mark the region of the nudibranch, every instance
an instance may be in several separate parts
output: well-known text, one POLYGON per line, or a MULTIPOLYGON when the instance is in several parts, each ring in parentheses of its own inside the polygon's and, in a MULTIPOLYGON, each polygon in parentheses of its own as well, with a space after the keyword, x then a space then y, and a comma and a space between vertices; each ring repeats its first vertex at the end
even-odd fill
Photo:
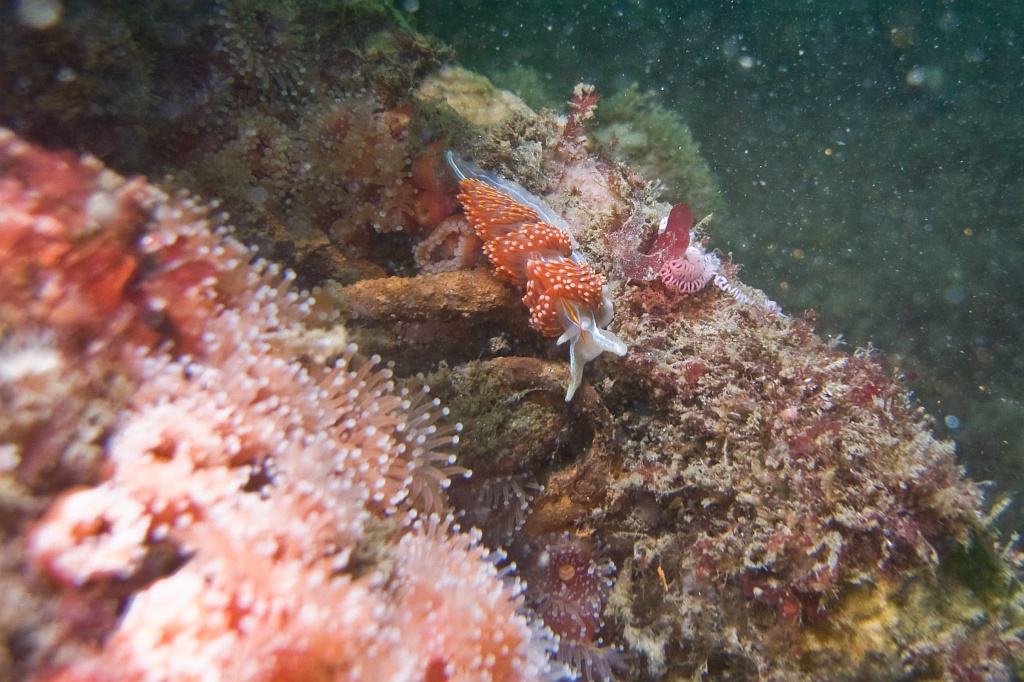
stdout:
POLYGON ((567 223, 544 202, 532 195, 517 183, 480 170, 448 151, 445 158, 460 181, 459 199, 466 215, 483 244, 483 249, 499 278, 527 290, 522 302, 530 309, 530 325, 545 337, 557 337, 557 344, 569 343, 571 378, 565 400, 570 401, 581 383, 584 365, 606 351, 621 356, 627 352, 627 347, 616 335, 606 329, 613 316, 613 307, 606 280, 586 262, 567 223))

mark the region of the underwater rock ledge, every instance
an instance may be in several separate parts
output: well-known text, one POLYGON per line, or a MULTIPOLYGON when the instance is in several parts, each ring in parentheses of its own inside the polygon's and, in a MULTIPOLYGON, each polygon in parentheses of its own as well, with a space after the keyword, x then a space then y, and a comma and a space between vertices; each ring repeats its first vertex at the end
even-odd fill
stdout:
MULTIPOLYGON (((734 294, 710 287, 685 295, 653 278, 632 276, 626 260, 650 259, 664 205, 654 181, 603 155, 636 123, 621 105, 602 123, 594 88, 578 87, 566 112, 534 111, 481 76, 450 65, 446 49, 410 32, 384 27, 378 34, 307 5, 287 22, 268 9, 270 35, 231 19, 242 3, 227 3, 213 21, 193 19, 193 39, 167 48, 210 70, 197 93, 180 93, 179 74, 137 73, 150 112, 135 128, 146 133, 123 150, 69 107, 66 127, 40 115, 46 92, 20 115, 29 131, 139 159, 164 159, 179 182, 225 201, 239 239, 207 231, 208 210, 68 153, 46 154, 4 133, 0 209, 0 352, 1 678, 36 680, 195 679, 208 672, 223 679, 536 679, 540 678, 813 680, 1014 678, 1024 674, 1019 551, 993 536, 981 495, 877 351, 845 351, 816 337, 810 316, 779 316, 737 278, 737 266, 715 257, 734 294), (449 148, 542 199, 570 225, 581 253, 607 283, 616 314, 608 328, 629 347, 624 358, 604 354, 586 365, 583 384, 568 404, 566 350, 531 329, 522 291, 496 278, 484 260, 441 159, 449 148), (293 291, 284 270, 255 260, 245 244, 260 244, 315 292, 315 301, 293 291), (244 47, 280 69, 272 74, 238 59, 244 47), (156 101, 176 104, 179 118, 156 117, 156 101), (307 55, 321 29, 333 36, 307 55)), ((631 144, 628 157, 648 169, 685 162, 670 184, 684 202, 713 204, 718 195, 690 136, 676 130, 645 138, 689 141, 685 153, 631 144)), ((646 101, 643 126, 683 125, 637 92, 620 101, 646 101)), ((713 247, 713 224, 691 235, 701 250, 713 247)), ((138 31, 132 54, 152 49, 138 31)), ((115 68, 98 82, 124 85, 115 68)))

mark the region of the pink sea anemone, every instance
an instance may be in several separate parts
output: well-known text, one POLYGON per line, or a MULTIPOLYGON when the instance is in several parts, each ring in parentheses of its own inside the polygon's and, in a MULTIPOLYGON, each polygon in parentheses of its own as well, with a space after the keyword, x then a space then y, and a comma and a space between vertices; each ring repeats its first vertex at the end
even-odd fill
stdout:
POLYGON ((292 290, 293 276, 261 260, 222 230, 210 230, 207 210, 188 198, 172 198, 141 180, 124 180, 94 161, 44 151, 0 132, 0 326, 19 339, 10 352, 25 354, 33 338, 44 363, 28 371, 8 356, 0 374, 0 475, 34 495, 18 526, 23 546, 2 578, 18 586, 33 575, 34 602, 28 588, 12 591, 50 619, 18 633, 33 643, 32 660, 24 664, 25 678, 71 681, 313 680, 536 680, 551 674, 549 643, 523 615, 520 588, 496 568, 491 553, 448 521, 411 522, 444 506, 448 478, 462 473, 450 451, 459 431, 425 390, 403 390, 376 358, 364 360, 303 293, 292 290), (13 412, 15 396, 34 395, 34 407, 13 412), (74 457, 88 452, 96 463, 80 468, 74 457))
POLYGON ((396 621, 407 645, 429 661, 426 667, 419 670, 417 679, 433 682, 463 680, 536 680, 547 676, 546 659, 555 642, 542 634, 522 613, 522 584, 496 567, 505 555, 490 552, 479 544, 479 531, 452 534, 451 521, 432 517, 416 525, 415 531, 404 536, 395 547, 397 596, 396 621))

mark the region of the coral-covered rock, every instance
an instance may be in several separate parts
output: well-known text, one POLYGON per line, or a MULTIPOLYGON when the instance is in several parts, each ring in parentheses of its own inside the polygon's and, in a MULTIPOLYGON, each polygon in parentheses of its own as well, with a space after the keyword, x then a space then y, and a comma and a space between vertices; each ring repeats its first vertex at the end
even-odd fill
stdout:
POLYGON ((465 119, 479 126, 494 126, 508 122, 517 117, 531 117, 536 115, 523 101, 511 93, 496 88, 483 76, 458 67, 446 67, 426 79, 416 95, 423 100, 440 100, 444 102, 465 119))
POLYGON ((36 509, 16 522, 5 506, 4 579, 26 604, 41 604, 54 622, 17 631, 31 656, 5 663, 7 674, 49 673, 49 679, 464 679, 533 680, 548 673, 548 649, 543 633, 522 614, 521 590, 497 569, 489 552, 445 521, 411 528, 405 521, 417 512, 444 512, 448 475, 464 474, 448 451, 457 429, 439 422, 437 402, 395 386, 391 373, 358 356, 305 295, 289 291, 291 276, 268 264, 223 232, 211 231, 203 209, 185 198, 172 198, 139 180, 125 181, 95 162, 43 151, 2 130, 0 137, 0 277, 8 284, 0 294, 0 321, 23 345, 4 349, 0 384, 5 426, 1 438, 4 484, 36 498, 36 509), (94 401, 107 407, 102 438, 61 417, 63 412, 80 417, 94 401), (66 383, 40 378, 59 368, 85 376, 88 391, 65 395, 66 383), (99 465, 83 472, 70 456, 85 437, 99 465), (26 390, 41 392, 41 408, 29 413, 15 399, 26 390), (35 473, 43 465, 56 484, 42 485, 35 473), (40 449, 39 432, 64 446, 40 449), (103 630, 82 627, 88 618, 103 630), (47 606, 77 602, 76 609, 47 606))

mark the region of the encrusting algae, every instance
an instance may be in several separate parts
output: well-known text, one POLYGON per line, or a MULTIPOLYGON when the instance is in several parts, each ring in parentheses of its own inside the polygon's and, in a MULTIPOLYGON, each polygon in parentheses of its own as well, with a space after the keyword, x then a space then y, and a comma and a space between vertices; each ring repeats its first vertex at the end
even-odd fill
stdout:
MULTIPOLYGON (((786 316, 738 278, 736 265, 711 251, 707 225, 659 200, 655 181, 595 151, 593 126, 631 126, 623 106, 602 123, 595 88, 578 86, 565 112, 535 111, 479 76, 454 67, 448 49, 391 22, 389 4, 290 2, 280 7, 230 0, 202 18, 73 7, 47 33, 14 22, 0 29, 13 53, 0 69, 27 78, 22 98, 0 97, 0 188, 0 420, 0 588, 0 678, 31 680, 213 679, 486 680, 581 679, 670 680, 1012 679, 1024 673, 1019 552, 994 538, 980 493, 877 351, 843 351, 815 336, 810 315, 786 316), (473 178, 508 200, 504 187, 538 198, 503 223, 475 204, 473 178), (34 77, 67 44, 83 45, 74 84, 34 77), (167 173, 168 191, 117 174, 95 158, 43 148, 90 149, 119 172, 167 173), (572 368, 556 338, 606 341, 572 368), (714 260, 715 273, 673 288, 658 277, 714 260), (111 46, 83 25, 107 27, 138 61, 100 59, 111 46), (222 200, 235 232, 203 202, 180 193, 185 187, 222 200), (452 173, 446 149, 474 163, 452 173), (541 287, 539 268, 566 272, 541 287), (690 264, 668 265, 694 248, 690 264)), ((713 187, 675 187, 709 176, 687 171, 671 178, 678 196, 713 197, 713 187)), ((649 105, 640 126, 679 121, 649 105)), ((668 162, 632 147, 629 158, 668 162)))

